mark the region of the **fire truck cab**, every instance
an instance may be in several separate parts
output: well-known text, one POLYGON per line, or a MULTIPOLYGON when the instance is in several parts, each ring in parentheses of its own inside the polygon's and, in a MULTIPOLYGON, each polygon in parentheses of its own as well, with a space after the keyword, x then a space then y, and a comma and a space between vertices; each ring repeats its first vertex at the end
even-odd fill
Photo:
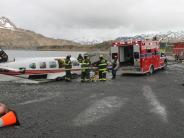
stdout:
POLYGON ((122 41, 118 42, 114 42, 111 48, 111 60, 113 60, 117 55, 120 65, 120 66, 123 72, 121 73, 126 74, 143 74, 148 73, 153 74, 154 71, 158 69, 164 69, 167 65, 167 61, 165 56, 160 54, 160 45, 159 41, 155 40, 143 40, 139 41, 134 41, 126 42, 122 41))

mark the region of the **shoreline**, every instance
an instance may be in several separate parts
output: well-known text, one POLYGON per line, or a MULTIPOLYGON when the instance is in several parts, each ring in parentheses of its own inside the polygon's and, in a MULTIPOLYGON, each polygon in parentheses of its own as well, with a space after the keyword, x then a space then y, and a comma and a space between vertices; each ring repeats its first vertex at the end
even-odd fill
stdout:
POLYGON ((19 48, 21 49, 17 48, 17 49, 12 48, 14 49, 11 49, 7 48, 9 49, 3 48, 2 49, 6 51, 7 50, 12 50, 27 51, 65 51, 69 52, 67 51, 76 52, 84 52, 82 51, 89 52, 97 52, 95 51, 100 52, 106 52, 110 50, 93 49, 87 49, 89 48, 85 49, 86 48, 82 49, 25 49, 19 48))

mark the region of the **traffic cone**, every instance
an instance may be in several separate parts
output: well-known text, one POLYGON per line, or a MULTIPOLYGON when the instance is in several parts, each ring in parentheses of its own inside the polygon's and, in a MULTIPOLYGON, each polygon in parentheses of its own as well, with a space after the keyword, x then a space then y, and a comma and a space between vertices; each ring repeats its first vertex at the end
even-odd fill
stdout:
POLYGON ((9 111, 9 112, 5 114, 5 115, 0 118, 0 127, 8 126, 16 124, 18 120, 17 119, 16 115, 13 111, 9 111))

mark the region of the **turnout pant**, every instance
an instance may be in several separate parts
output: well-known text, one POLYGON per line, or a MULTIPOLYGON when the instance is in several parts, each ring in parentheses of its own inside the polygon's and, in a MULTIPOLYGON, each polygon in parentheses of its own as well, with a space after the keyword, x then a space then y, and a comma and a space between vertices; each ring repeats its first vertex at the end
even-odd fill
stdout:
POLYGON ((101 81, 105 81, 106 79, 106 71, 99 71, 99 80, 101 81))
POLYGON ((81 75, 81 81, 89 81, 90 79, 90 70, 86 70, 82 72, 81 75))
POLYGON ((70 81, 71 79, 71 71, 69 70, 64 71, 66 72, 65 80, 70 81))

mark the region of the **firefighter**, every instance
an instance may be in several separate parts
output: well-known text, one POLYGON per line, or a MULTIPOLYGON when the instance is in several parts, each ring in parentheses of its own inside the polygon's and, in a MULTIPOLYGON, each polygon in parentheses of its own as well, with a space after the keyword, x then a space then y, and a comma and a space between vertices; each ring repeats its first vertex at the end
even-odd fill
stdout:
POLYGON ((179 54, 176 54, 175 57, 175 61, 178 62, 179 62, 179 54))
POLYGON ((90 80, 90 71, 91 63, 90 59, 88 55, 84 55, 84 58, 81 64, 81 82, 89 82, 90 80))
POLYGON ((116 73, 119 67, 119 63, 118 58, 119 57, 115 56, 113 61, 112 64, 112 79, 115 79, 116 77, 116 73))
POLYGON ((83 59, 82 55, 80 54, 79 54, 77 59, 79 63, 82 63, 83 59))
POLYGON ((65 77, 65 81, 71 81, 71 72, 72 64, 70 59, 71 57, 71 55, 67 55, 65 60, 65 64, 64 62, 66 76, 65 77))
POLYGON ((107 60, 105 59, 104 59, 103 55, 100 55, 99 60, 97 64, 99 71, 99 80, 102 81, 106 81, 107 65, 109 64, 107 64, 107 60))

